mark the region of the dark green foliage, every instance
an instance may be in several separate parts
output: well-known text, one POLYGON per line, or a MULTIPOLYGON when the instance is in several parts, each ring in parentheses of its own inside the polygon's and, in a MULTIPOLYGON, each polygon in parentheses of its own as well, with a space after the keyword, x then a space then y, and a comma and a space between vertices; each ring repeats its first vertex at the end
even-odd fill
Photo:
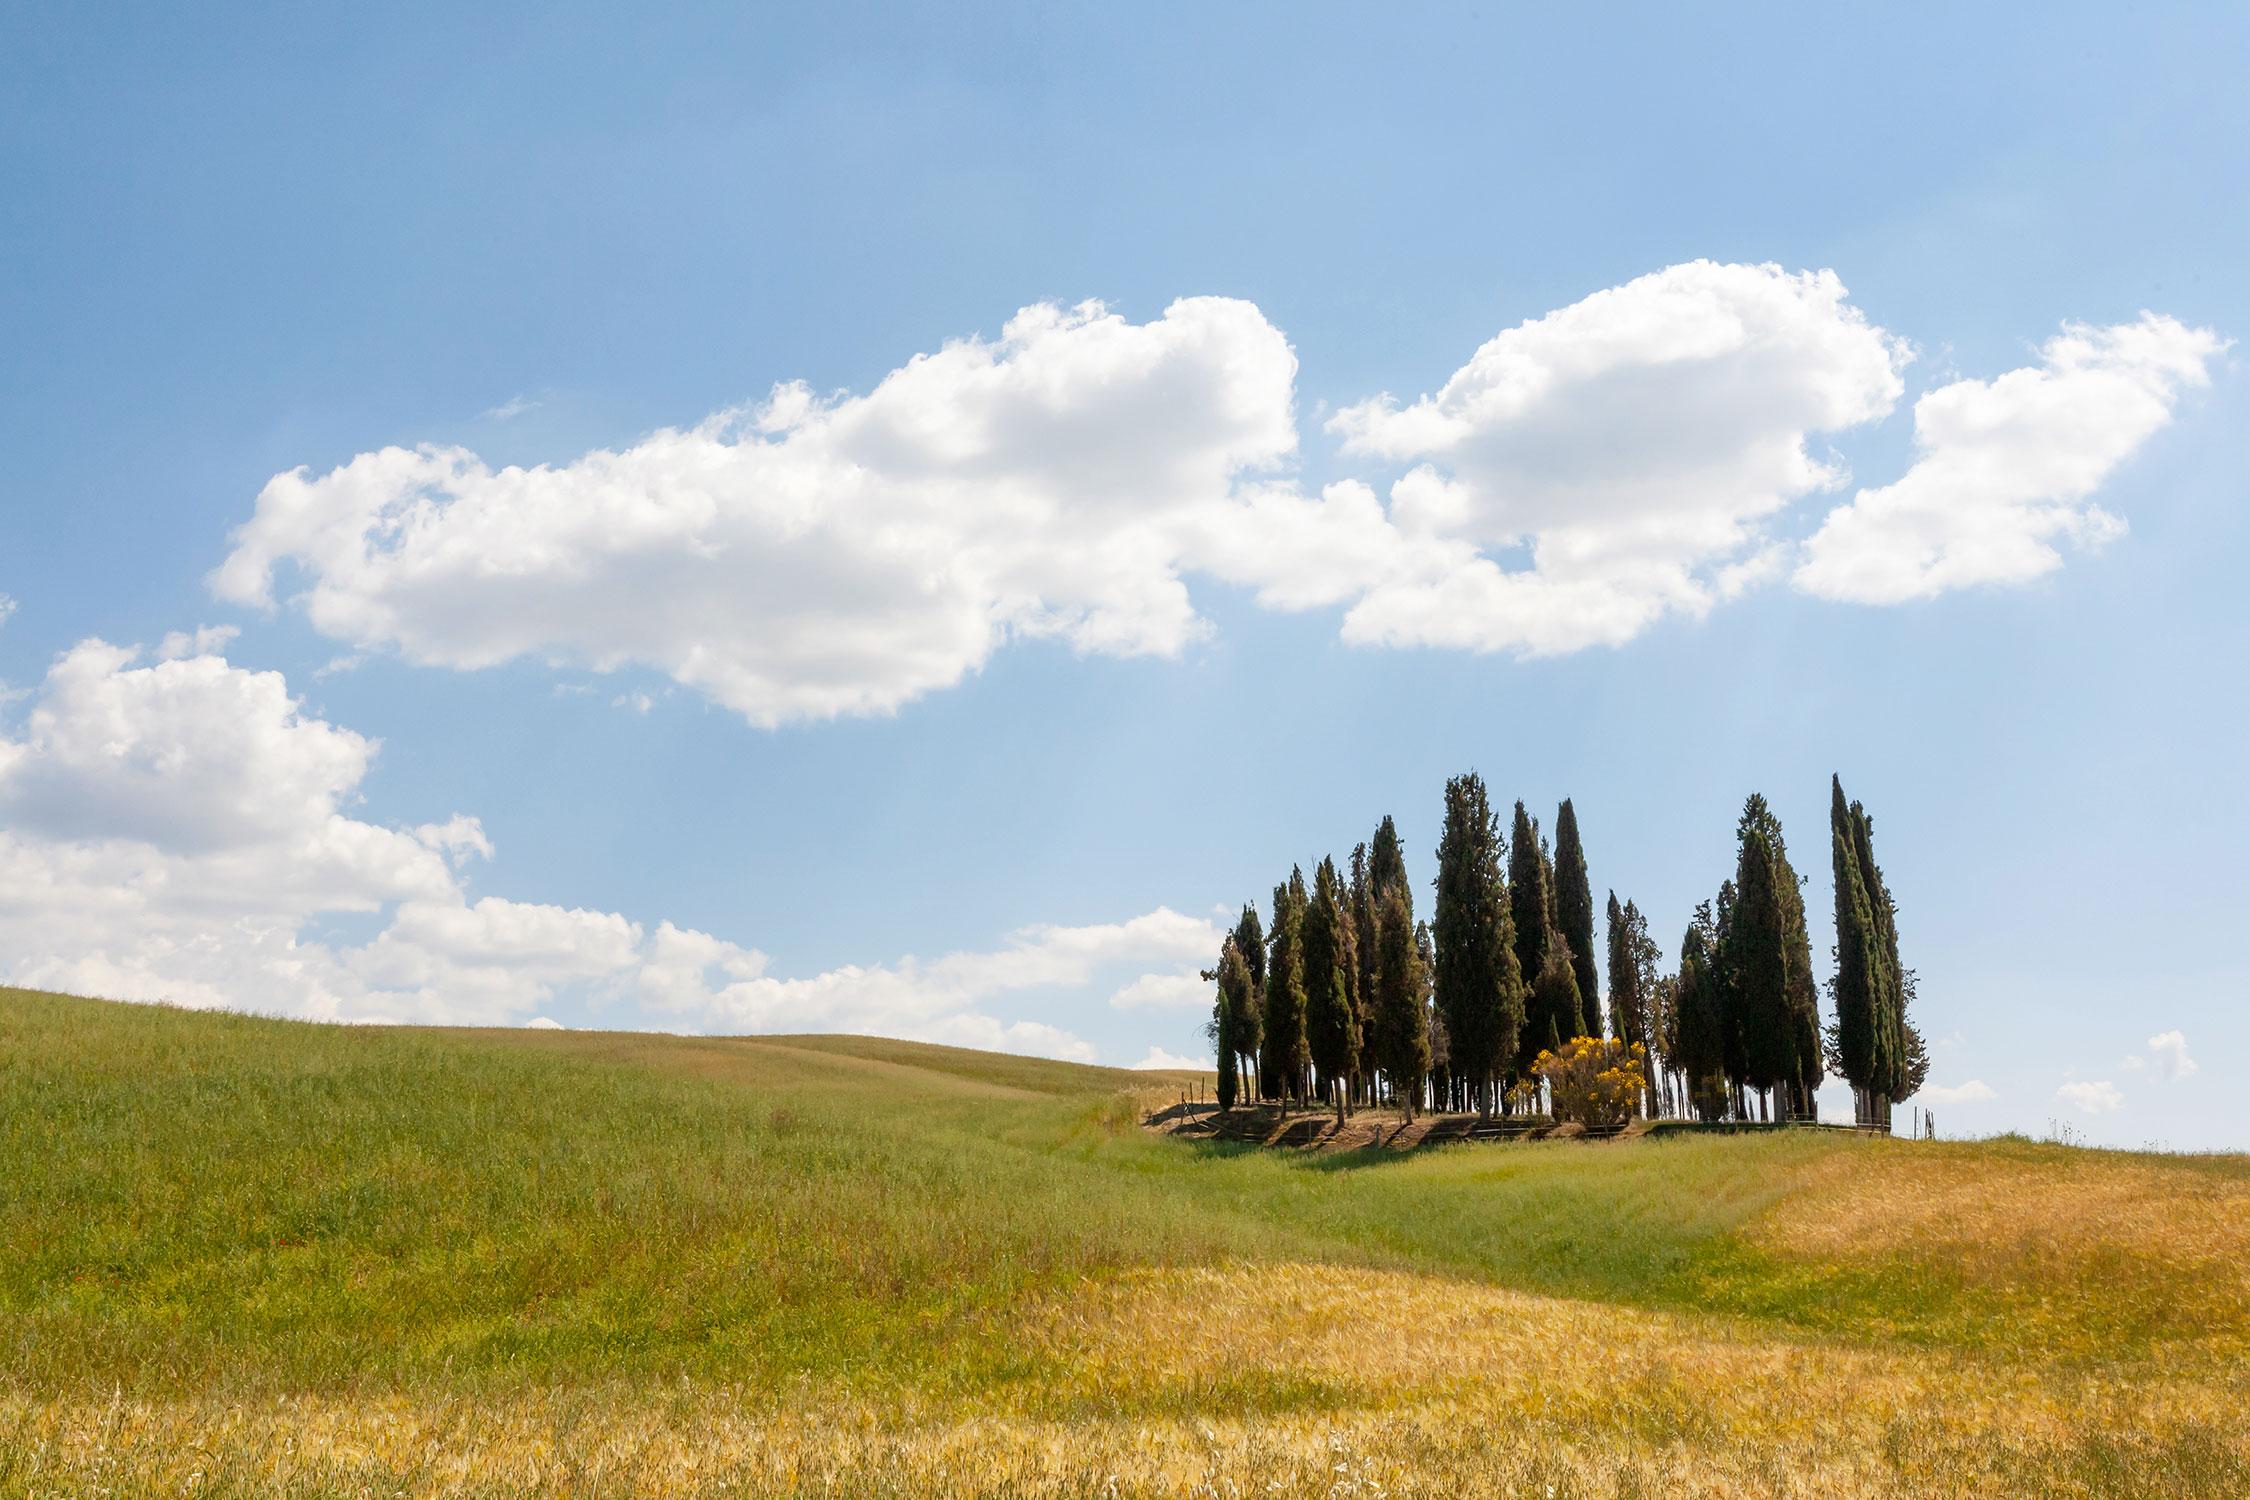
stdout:
POLYGON ((1251 992, 1255 1003, 1261 1004, 1266 980, 1266 964, 1267 942, 1258 911, 1253 903, 1245 903, 1234 934, 1235 946, 1245 961, 1251 980, 1251 992))
POLYGON ((1384 815, 1370 845, 1368 864, 1368 879, 1372 893, 1379 896, 1382 891, 1394 884, 1403 892, 1409 917, 1413 912, 1413 897, 1404 862, 1403 847, 1391 816, 1384 815))
MULTIPOLYGON (((1520 800, 1514 806, 1512 830, 1508 842, 1508 890, 1514 954, 1518 971, 1528 990, 1542 971, 1553 932, 1547 862, 1542 858, 1537 828, 1520 800)), ((1544 1017, 1527 1005, 1528 1024, 1521 1032, 1513 1065, 1517 1075, 1528 1070, 1531 1060, 1544 1047, 1544 1017)))
POLYGON ((1260 1056, 1261 1079, 1266 1098, 1300 1100, 1305 1097, 1305 1075, 1309 1060, 1306 1027, 1306 1002, 1301 945, 1306 896, 1300 870, 1293 870, 1290 880, 1274 889, 1274 913, 1268 940, 1260 1056))
POLYGON ((1790 864, 1779 822, 1762 796, 1751 795, 1738 825, 1738 865, 1730 900, 1725 903, 1720 960, 1724 999, 1735 1048, 1731 1077, 1756 1088, 1781 1090, 1784 1111, 1801 1115, 1812 1112, 1814 1090, 1823 1075, 1817 995, 1800 880, 1790 864))
MULTIPOLYGON (((1434 1000, 1436 965, 1431 931, 1428 922, 1417 921, 1414 925, 1414 937, 1422 988, 1420 999, 1426 1039, 1427 1068, 1434 1091, 1442 1088, 1450 1061, 1450 1042, 1442 1014, 1434 1000)), ((1435 1093, 1439 1107, 1443 1108, 1443 1093, 1435 1093)))
POLYGON ((1717 923, 1710 903, 1701 904, 1683 939, 1679 972, 1674 982, 1675 1035, 1672 1046, 1672 1064, 1685 1081, 1700 1116, 1708 1121, 1719 1117, 1725 1101, 1728 1054, 1722 978, 1719 972, 1717 923))
POLYGON ((1222 1110, 1232 1109, 1240 1094, 1239 1059, 1245 1049, 1242 1027, 1249 1008, 1251 981, 1249 969, 1231 934, 1224 942, 1219 967, 1216 973, 1218 987, 1214 1031, 1218 1068, 1218 1103, 1222 1110))
POLYGON ((1255 904, 1245 903, 1232 938, 1234 949, 1244 965, 1248 980, 1232 1030, 1236 1050, 1244 1059, 1243 1070, 1255 1075, 1262 1049, 1266 947, 1262 924, 1255 904))
POLYGON ((1309 1055, 1320 1079, 1320 1093, 1333 1094, 1341 1111, 1349 1081, 1360 1067, 1361 1029, 1355 997, 1357 961, 1353 922, 1346 906, 1346 890, 1331 857, 1322 859, 1316 870, 1311 899, 1302 919, 1300 945, 1306 1003, 1305 1026, 1309 1055))
POLYGON ((1608 968, 1611 1023, 1619 1040, 1643 1046, 1645 1083, 1652 1102, 1657 1088, 1655 1071, 1661 1052, 1661 1039, 1653 1022, 1656 998, 1658 950, 1649 937, 1645 920, 1632 902, 1620 904, 1612 890, 1607 901, 1608 968))
POLYGON ((1831 833, 1836 932, 1836 970, 1831 986, 1835 1014, 1834 1033, 1837 1068, 1855 1089, 1878 1093, 1891 1076, 1887 1029, 1880 1011, 1887 989, 1873 915, 1858 856, 1861 828, 1859 810, 1846 804, 1839 778, 1832 778, 1831 833))
MULTIPOLYGON (((1363 1039, 1363 1053, 1372 1030, 1375 1005, 1378 899, 1368 876, 1367 844, 1355 845, 1351 859, 1347 906, 1353 928, 1356 961, 1354 1001, 1363 1039)), ((1363 1057, 1361 1072, 1365 1073, 1369 1066, 1363 1057)))
POLYGON ((1913 986, 1899 959, 1895 906, 1872 852, 1872 820, 1860 803, 1847 803, 1838 778, 1832 778, 1831 821, 1832 865, 1836 887, 1836 972, 1831 984, 1837 1011, 1832 1033, 1837 1070, 1860 1091, 1877 1101, 1898 1102, 1916 1090, 1927 1073, 1927 1058, 1907 1014, 1913 986))
POLYGON ((1549 946, 1545 964, 1533 987, 1532 1014, 1538 1017, 1539 1046, 1545 1051, 1557 1053, 1574 1032, 1566 1034, 1566 1028, 1576 1022, 1582 1014, 1574 969, 1567 950, 1561 943, 1549 946))
MULTIPOLYGON (((1727 977, 1730 1020, 1739 1037, 1740 1081, 1760 1090, 1789 1081, 1795 1077, 1794 1032, 1789 1011, 1786 909, 1778 883, 1781 878, 1769 839, 1746 811, 1723 964, 1727 977)), ((1754 796, 1753 808, 1763 808, 1754 796)))
POLYGON ((1594 911, 1588 871, 1573 804, 1567 797, 1558 808, 1555 831, 1553 906, 1556 928, 1568 946, 1581 1003, 1581 1016, 1575 1034, 1598 1037, 1603 1035, 1600 984, 1594 948, 1594 911))
POLYGON ((1451 1071, 1473 1089, 1480 1111, 1490 1111, 1490 1083, 1503 1065, 1513 1062, 1524 1019, 1524 987, 1517 959, 1507 886, 1502 873, 1499 834, 1483 781, 1473 772, 1448 780, 1438 862, 1435 917, 1432 924, 1436 1004, 1445 1021, 1451 1071))
POLYGON ((1427 985, 1418 944, 1419 935, 1406 902, 1403 881, 1386 887, 1378 913, 1375 958, 1376 990, 1372 1044, 1375 1064, 1388 1076, 1396 1102, 1411 1116, 1431 1058, 1425 1000, 1427 985))
POLYGON ((1722 884, 1711 907, 1710 941, 1708 962, 1714 996, 1720 1019, 1720 1034, 1723 1046, 1723 1074, 1731 1087, 1741 1084, 1748 1068, 1743 1053, 1743 1031, 1737 1021, 1738 1004, 1729 960, 1730 948, 1728 940, 1736 897, 1736 880, 1731 875, 1722 884))
MULTIPOLYGON (((1918 1028, 1909 1021, 1903 1024, 1903 1047, 1904 1065, 1901 1071, 1901 1088, 1897 1098, 1903 1100, 1912 1097, 1926 1083, 1930 1068, 1930 1061, 1924 1040, 1918 1028)), ((1912 990, 1912 974, 1908 973, 1906 987, 1910 997, 1912 990)))
POLYGON ((1518 1051, 1525 1056, 1518 1073, 1528 1071, 1530 1062, 1541 1049, 1554 1051, 1560 1043, 1580 1034, 1583 1012, 1573 961, 1567 946, 1559 940, 1549 942, 1541 972, 1532 980, 1527 1004, 1528 1034, 1518 1051))

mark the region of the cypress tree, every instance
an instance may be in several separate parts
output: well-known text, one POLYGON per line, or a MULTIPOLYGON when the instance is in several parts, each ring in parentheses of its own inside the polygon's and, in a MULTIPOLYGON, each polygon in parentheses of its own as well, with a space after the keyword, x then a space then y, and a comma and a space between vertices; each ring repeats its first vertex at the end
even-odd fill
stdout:
POLYGON ((1611 1023, 1618 1039, 1629 1045, 1641 1044, 1644 1054, 1644 1075, 1650 1112, 1656 1107, 1659 1042, 1652 1020, 1655 996, 1657 950, 1648 937, 1645 920, 1631 901, 1621 906, 1612 890, 1607 898, 1608 978, 1611 1023))
POLYGON ((1717 1009, 1723 1053, 1722 1075, 1737 1113, 1742 1113, 1742 1095, 1748 1068, 1744 1049, 1746 1034, 1742 1020, 1742 1004, 1732 963, 1732 950, 1729 940, 1737 894, 1735 878, 1724 879, 1713 904, 1708 960, 1712 998, 1717 1009))
POLYGON ((1926 1075, 1928 1060, 1908 1015, 1913 981, 1899 959, 1895 904, 1872 853, 1872 818, 1858 802, 1845 803, 1839 779, 1832 778, 1832 852, 1837 883, 1836 1018, 1834 1033, 1839 1069, 1862 1095, 1862 1119, 1888 1122, 1890 1105, 1908 1097, 1926 1075))
POLYGON ((1795 1033, 1789 1008, 1789 912, 1782 896, 1782 874, 1764 827, 1765 798, 1753 794, 1741 813, 1735 887, 1723 958, 1735 1005, 1735 1024, 1741 1033, 1741 1081, 1763 1090, 1795 1079, 1795 1033))
POLYGON ((1432 938, 1435 961, 1435 1000, 1447 1027, 1450 1072, 1473 1094, 1479 1113, 1490 1113, 1491 1083, 1502 1065, 1513 1061, 1524 1019, 1524 986, 1517 962, 1507 886, 1502 873, 1498 829, 1483 782, 1473 771, 1448 781, 1444 821, 1437 853, 1438 870, 1432 938))
POLYGON ((1404 862, 1403 847, 1391 816, 1385 814, 1376 830, 1369 849, 1368 874, 1372 894, 1379 896, 1388 887, 1395 885, 1403 892, 1409 917, 1413 912, 1413 897, 1404 862))
MULTIPOLYGON (((1831 984, 1835 1012, 1834 1039, 1838 1068, 1858 1096, 1873 1096, 1889 1078, 1883 1030, 1876 1011, 1884 991, 1872 911, 1858 859, 1858 827, 1854 809, 1847 806, 1839 778, 1832 776, 1831 843, 1836 932, 1835 971, 1831 984)), ((1863 1121, 1869 1117, 1869 1106, 1863 1099, 1857 1112, 1863 1121)))
POLYGON ((1253 1092, 1258 1098, 1272 1098, 1277 1096, 1264 1090, 1261 1063, 1266 955, 1266 939, 1257 909, 1253 903, 1245 903, 1233 936, 1235 950, 1244 963, 1249 979, 1235 1029, 1237 1049, 1245 1057, 1245 1067, 1259 1086, 1253 1092))
POLYGON ((1557 928, 1569 948, 1581 1005, 1581 1018, 1574 1033, 1596 1038, 1603 1035, 1600 987, 1594 948, 1594 911, 1586 861, 1572 801, 1566 797, 1558 808, 1555 832, 1555 879, 1553 895, 1557 928))
POLYGON ((1306 900, 1301 870, 1294 870, 1289 881, 1275 888, 1273 921, 1269 932, 1260 1057, 1260 1068, 1267 1097, 1295 1101, 1304 1099, 1308 1049, 1306 1030, 1306 998, 1301 949, 1303 918, 1306 900))
POLYGON ((1417 933, 1401 882, 1386 887, 1377 921, 1377 944, 1374 967, 1377 977, 1373 1046, 1376 1063, 1389 1078, 1393 1095, 1408 1120, 1413 1118, 1423 1079, 1431 1062, 1424 995, 1427 987, 1417 943, 1417 933))
POLYGON ((1361 1030, 1354 994, 1355 970, 1354 930, 1345 903, 1345 889, 1332 859, 1324 857, 1317 867, 1310 903, 1301 922, 1301 944, 1306 1002, 1306 1031, 1310 1058, 1317 1071, 1321 1090, 1333 1098, 1340 1125, 1344 1117, 1349 1086, 1360 1064, 1361 1030))
POLYGON ((1218 1101, 1221 1111, 1232 1110, 1240 1094, 1239 1056, 1243 1049, 1242 1026, 1249 1008, 1251 979, 1249 969, 1231 933, 1223 943, 1219 968, 1216 972, 1218 987, 1214 1033, 1218 1056, 1218 1101))
POLYGON ((1376 928, 1377 898, 1369 880, 1366 842, 1355 846, 1351 859, 1348 893, 1348 910, 1354 931, 1355 969, 1354 1003, 1363 1041, 1360 1075, 1371 1083, 1373 1067, 1367 1056, 1374 1024, 1377 942, 1376 928))
POLYGON ((1711 903, 1702 903, 1683 938, 1679 971, 1673 986, 1675 1038, 1671 1054, 1691 1102, 1699 1117, 1709 1122, 1721 1116, 1727 1096, 1725 1019, 1718 970, 1716 924, 1711 903))
MULTIPOLYGON (((1513 822, 1508 844, 1508 892, 1516 967, 1528 991, 1543 970, 1553 929, 1546 861, 1541 857, 1538 829, 1520 800, 1514 806, 1513 822)), ((1516 1053, 1511 1060, 1513 1075, 1522 1076, 1545 1043, 1546 1017, 1538 1011, 1535 999, 1527 996, 1527 1024, 1521 1031, 1516 1053)))
MULTIPOLYGON (((1442 1015, 1435 1003, 1435 965, 1434 947, 1428 922, 1415 921, 1414 939, 1422 987, 1420 1003, 1423 1014, 1431 1093, 1436 1107, 1442 1110, 1445 1106, 1450 1046, 1442 1015)), ((1410 913, 1412 908, 1402 885, 1401 898, 1410 913)))
POLYGON ((1535 984, 1533 1013, 1541 1018, 1541 1049, 1558 1055, 1568 1038, 1563 1035, 1564 1024, 1582 1015, 1575 971, 1566 948, 1558 942, 1549 947, 1544 967, 1535 984))

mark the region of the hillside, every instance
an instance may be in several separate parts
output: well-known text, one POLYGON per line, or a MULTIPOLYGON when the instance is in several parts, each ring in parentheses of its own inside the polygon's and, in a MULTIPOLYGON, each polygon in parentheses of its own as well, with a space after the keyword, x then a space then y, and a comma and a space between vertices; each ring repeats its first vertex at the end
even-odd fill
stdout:
POLYGON ((235 1494, 773 1493, 839 1483, 852 1492, 1264 1492, 1450 1492, 1465 1480, 1582 1494, 1949 1492, 2223 1494, 2250 1491, 2250 1160, 1812 1136, 1452 1147, 1415 1153, 1292 1153, 1158 1138, 1135 1127, 1140 1074, 872 1039, 342 1028, 0 992, 0 1495, 88 1489, 235 1494))

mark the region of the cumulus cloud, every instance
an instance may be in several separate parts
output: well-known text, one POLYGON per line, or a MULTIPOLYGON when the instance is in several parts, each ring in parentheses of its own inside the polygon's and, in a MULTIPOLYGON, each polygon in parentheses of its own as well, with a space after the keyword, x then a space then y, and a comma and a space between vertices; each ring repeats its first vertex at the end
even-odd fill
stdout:
POLYGON ((1207 1072, 1211 1068, 1210 1059, 1179 1056, 1152 1044, 1145 1057, 1129 1066, 1135 1070, 1161 1070, 1207 1072))
POLYGON ((1292 454, 1294 356, 1281 335, 1247 302, 1197 297, 1137 326, 1095 304, 1023 309, 993 342, 969 338, 913 360, 864 395, 822 398, 800 384, 778 387, 767 402, 557 467, 491 469, 464 449, 381 449, 319 476, 302 469, 272 479, 212 583, 223 599, 269 603, 278 564, 293 563, 306 585, 299 599, 316 628, 362 648, 393 647, 417 662, 472 669, 527 655, 605 670, 643 663, 762 724, 886 710, 962 679, 1009 637, 1056 637, 1085 652, 1174 655, 1203 628, 1178 572, 1195 512, 1232 503, 1235 478, 1292 454))
POLYGON ((1090 1060, 1074 1038, 1047 1037, 1038 1027, 1003 1027, 982 1017, 980 1006, 1006 994, 1083 988, 1104 972, 1150 964, 1175 964, 1216 951, 1223 936, 1213 923, 1161 908, 1124 923, 1029 927, 1012 934, 1001 948, 869 966, 848 965, 800 979, 767 974, 764 955, 666 925, 656 936, 650 979, 640 987, 645 1001, 658 1008, 688 1013, 722 1029, 754 1031, 805 1029, 867 1031, 1090 1060))
POLYGON ((1435 392, 1403 406, 1386 395, 1342 410, 1328 422, 1348 451, 1417 465, 1391 489, 1390 519, 1404 537, 1421 543, 1415 563, 1380 579, 1346 617, 1346 638, 1377 644, 1442 646, 1548 654, 1630 639, 1667 612, 1698 614, 1777 570, 1758 524, 1805 494, 1836 488, 1846 478, 1839 460, 1814 448, 1817 437, 1880 419, 1900 399, 1909 349, 1854 308, 1835 273, 1695 262, 1642 277, 1506 331, 1487 342, 1435 392))
POLYGON ((1890 485, 1865 490, 1831 513, 1809 542, 1794 581, 1801 590, 1829 598, 1887 605, 1972 585, 2021 583, 2061 566, 2059 543, 2093 549, 2125 533, 2125 523, 2089 500, 2114 469, 2168 422, 2183 391, 2208 384, 2208 364, 2227 344, 2214 333, 2146 312, 2137 322, 2100 328, 2073 324, 2043 347, 2039 366, 2015 370, 1990 381, 1962 379, 1921 396, 1914 409, 1917 457, 1905 475, 1890 485))
POLYGON ((2125 1101, 2122 1093, 2109 1080, 2068 1082, 2058 1088, 2057 1097, 2061 1102, 2085 1114, 2094 1115, 2114 1113, 2121 1109, 2125 1101))
POLYGON ((2175 1081, 2188 1077, 2199 1071, 2199 1066, 2189 1054, 2183 1032, 2176 1030, 2170 1030, 2151 1037, 2147 1041, 2147 1050, 2160 1076, 2175 1081))
POLYGON ((272 478, 210 583, 224 600, 269 607, 284 590, 318 629, 352 647, 465 670, 527 657, 602 672, 649 667, 762 725, 890 711, 977 671, 1009 640, 1050 639, 1103 656, 1176 655, 1208 629, 1189 590, 1202 577, 1242 586, 1272 610, 1340 609, 1347 642, 1545 655, 1628 641, 1668 615, 1694 617, 1781 577, 1818 596, 1885 601, 2032 576, 2056 564, 2056 541, 2096 542, 2120 526, 2088 498, 2108 473, 2163 423, 2222 343, 2157 316, 2111 329, 2067 328, 2032 369, 1945 385, 1916 404, 1919 456, 1907 475, 1834 508, 1808 546, 1791 539, 1790 508, 1850 482, 1831 441, 1892 413, 1911 348, 1852 304, 1836 273, 1696 261, 1639 277, 1498 333, 1426 396, 1348 404, 1327 421, 1346 458, 1391 468, 1382 484, 1347 476, 1309 494, 1296 478, 1295 357, 1285 337, 1250 302, 1189 297, 1137 325, 1097 303, 1023 308, 995 339, 967 338, 911 360, 859 395, 780 384, 765 401, 557 465, 494 468, 460 447, 388 448, 272 478))
POLYGON ((1927 1104, 1963 1104, 1989 1102, 1998 1097, 1996 1091, 1982 1081, 1973 1079, 1958 1085, 1927 1085, 1920 1092, 1920 1101, 1927 1104))
POLYGON ((633 1003, 718 1030, 858 1030, 1089 1061, 1093 1049, 1069 1032, 1037 1019, 995 1015, 989 1002, 1078 990, 1140 971, 1171 971, 1220 943, 1214 925, 1161 908, 1125 922, 1024 928, 995 949, 789 978, 772 975, 764 953, 663 921, 650 928, 621 914, 472 894, 462 868, 496 853, 480 822, 465 813, 401 829, 352 815, 378 743, 308 714, 279 674, 242 669, 188 639, 186 655, 83 641, 55 661, 15 736, 0 735, 0 970, 11 983, 84 993, 345 1020, 505 1023, 532 1016, 559 994, 633 1003), (353 944, 322 936, 341 914, 373 918, 372 934, 353 944))

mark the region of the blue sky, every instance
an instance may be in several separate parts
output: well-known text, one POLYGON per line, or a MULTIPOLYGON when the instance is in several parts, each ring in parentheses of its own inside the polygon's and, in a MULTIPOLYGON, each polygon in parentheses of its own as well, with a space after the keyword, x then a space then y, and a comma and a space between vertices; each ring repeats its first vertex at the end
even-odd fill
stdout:
POLYGON ((1666 947, 1731 866, 1733 816, 1752 789, 1775 802, 1823 918, 1828 774, 1873 810, 1951 1131, 2071 1127, 2118 1144, 2244 1145, 2221 1082, 2250 1062, 2241 763, 2250 409, 2237 346, 2250 327, 2250 24, 2233 8, 1895 8, 1815 21, 1794 7, 1567 15, 1489 7, 819 10, 111 11, 25 5, 0 25, 0 477, 0 971, 19 982, 330 1016, 723 1030, 864 1027, 1123 1062, 1201 1050, 1190 970, 1220 913, 1396 815, 1425 904, 1443 778, 1471 766, 1544 817, 1574 797, 1597 889, 1638 899, 1666 947))

